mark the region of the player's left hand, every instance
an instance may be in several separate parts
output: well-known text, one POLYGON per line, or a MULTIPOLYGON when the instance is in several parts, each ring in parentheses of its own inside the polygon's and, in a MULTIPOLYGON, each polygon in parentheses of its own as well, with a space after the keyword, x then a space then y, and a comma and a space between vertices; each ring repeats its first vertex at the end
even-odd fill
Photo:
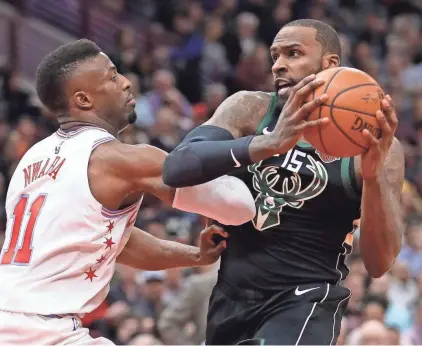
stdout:
POLYGON ((226 241, 224 240, 217 244, 213 240, 215 234, 217 234, 224 238, 228 238, 228 233, 221 228, 215 225, 213 225, 203 230, 200 235, 200 254, 199 265, 206 265, 211 264, 215 262, 219 259, 220 255, 226 247, 226 241))
POLYGON ((372 180, 377 180, 383 171, 384 163, 393 141, 395 132, 398 125, 398 121, 394 104, 390 96, 388 94, 381 102, 381 110, 376 111, 376 117, 381 130, 381 138, 377 139, 367 129, 363 130, 363 135, 367 142, 369 150, 361 155, 361 169, 362 179, 367 181, 372 180))

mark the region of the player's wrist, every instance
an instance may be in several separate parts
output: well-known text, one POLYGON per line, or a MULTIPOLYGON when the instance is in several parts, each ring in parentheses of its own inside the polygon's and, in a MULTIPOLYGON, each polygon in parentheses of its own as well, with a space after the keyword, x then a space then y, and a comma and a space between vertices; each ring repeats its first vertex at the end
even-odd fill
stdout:
POLYGON ((193 265, 194 266, 198 266, 203 265, 203 258, 201 257, 201 253, 200 248, 196 247, 192 247, 191 251, 191 255, 190 255, 193 265))
POLYGON ((363 185, 370 188, 371 187, 378 187, 386 183, 384 172, 383 170, 375 174, 367 176, 362 176, 363 185))
POLYGON ((254 136, 249 145, 249 155, 251 162, 255 163, 278 154, 279 154, 279 146, 277 142, 272 135, 261 135, 259 136, 254 136))

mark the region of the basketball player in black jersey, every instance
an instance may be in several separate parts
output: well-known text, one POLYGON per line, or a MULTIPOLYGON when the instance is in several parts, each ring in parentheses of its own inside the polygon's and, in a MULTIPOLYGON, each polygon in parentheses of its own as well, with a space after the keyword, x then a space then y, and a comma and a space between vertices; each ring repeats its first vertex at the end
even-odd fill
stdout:
POLYGON ((404 160, 402 148, 394 136, 398 122, 391 98, 387 96, 381 100, 377 118, 382 130, 382 139, 376 139, 365 129, 363 133, 370 149, 359 157, 339 159, 322 154, 301 139, 304 128, 323 126, 329 120, 306 121, 307 114, 326 101, 326 95, 305 104, 306 97, 320 84, 313 79, 318 71, 339 66, 341 53, 338 35, 329 25, 315 20, 298 20, 285 25, 276 36, 271 47, 272 69, 277 93, 252 92, 246 91, 237 93, 225 100, 209 121, 191 132, 178 147, 167 157, 164 168, 164 182, 172 186, 177 187, 199 184, 229 172, 246 183, 254 196, 257 210, 254 220, 243 225, 228 228, 230 235, 221 263, 218 280, 210 300, 206 343, 211 344, 311 344, 326 345, 336 343, 340 328, 340 322, 351 292, 340 284, 349 273, 344 260, 351 251, 353 220, 361 218, 360 248, 365 265, 371 277, 379 277, 388 271, 400 250, 402 231, 399 202, 404 173, 404 160))

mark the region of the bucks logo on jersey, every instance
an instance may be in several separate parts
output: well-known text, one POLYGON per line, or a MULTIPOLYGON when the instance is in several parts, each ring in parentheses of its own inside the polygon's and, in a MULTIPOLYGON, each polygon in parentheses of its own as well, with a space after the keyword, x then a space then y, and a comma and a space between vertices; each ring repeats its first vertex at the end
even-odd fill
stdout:
POLYGON ((280 214, 284 207, 301 208, 306 200, 312 199, 323 192, 328 182, 328 174, 326 169, 322 163, 317 161, 310 155, 296 149, 292 149, 286 155, 281 165, 265 165, 265 167, 261 167, 262 161, 249 166, 248 169, 253 175, 253 187, 258 193, 255 202, 257 210, 253 223, 257 230, 264 230, 280 224, 280 214), (303 165, 311 174, 312 178, 309 183, 303 183, 302 178, 299 172, 303 165), (280 173, 281 171, 284 177, 280 182, 281 177, 280 173), (285 172, 292 173, 286 176, 285 172))

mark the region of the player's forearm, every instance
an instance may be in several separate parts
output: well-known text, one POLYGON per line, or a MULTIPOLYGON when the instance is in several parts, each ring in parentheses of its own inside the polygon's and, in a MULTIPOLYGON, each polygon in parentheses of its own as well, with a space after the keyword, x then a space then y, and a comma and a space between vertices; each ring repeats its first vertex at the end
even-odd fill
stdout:
POLYGON ((390 268, 398 254, 401 247, 402 222, 401 217, 401 211, 398 199, 392 193, 389 185, 383 175, 379 180, 363 181, 363 191, 361 209, 361 221, 360 226, 361 230, 360 237, 360 245, 361 253, 366 267, 371 276, 375 277, 379 277, 386 273, 390 268))
POLYGON ((174 187, 184 187, 202 184, 227 174, 238 168, 243 168, 251 164, 273 156, 276 152, 268 136, 251 136, 234 139, 232 135, 226 130, 213 126, 203 126, 192 131, 178 147, 171 153, 167 157, 164 163, 163 172, 163 180, 165 184, 174 187))
POLYGON ((117 262, 127 265, 134 268, 146 270, 161 270, 179 267, 192 267, 200 265, 200 255, 199 248, 175 242, 163 240, 157 238, 141 230, 134 228, 128 242, 122 252, 117 258, 117 262))
POLYGON ((151 265, 157 268, 156 270, 173 268, 182 267, 194 267, 200 265, 200 259, 199 248, 175 242, 174 241, 160 240, 160 247, 151 260, 157 262, 151 265))

